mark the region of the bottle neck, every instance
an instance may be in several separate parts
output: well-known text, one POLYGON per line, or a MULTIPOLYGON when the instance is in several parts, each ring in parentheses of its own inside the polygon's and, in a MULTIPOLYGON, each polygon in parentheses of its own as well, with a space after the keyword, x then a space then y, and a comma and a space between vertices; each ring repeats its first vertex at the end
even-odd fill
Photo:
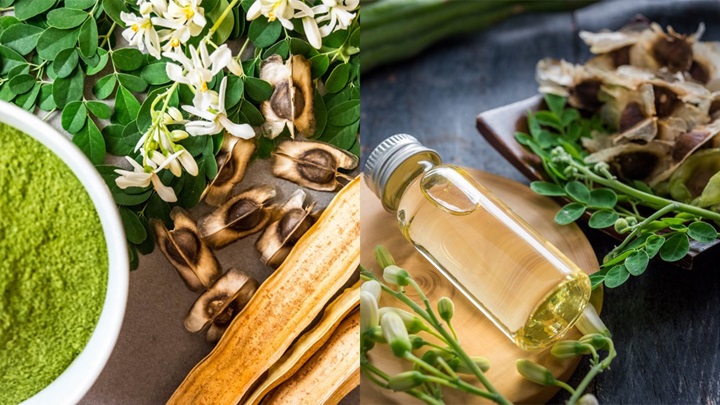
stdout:
POLYGON ((440 157, 435 153, 421 153, 411 156, 406 159, 395 168, 389 176, 380 193, 383 206, 387 211, 394 213, 396 212, 404 192, 411 183, 425 172, 437 165, 442 164, 440 157))

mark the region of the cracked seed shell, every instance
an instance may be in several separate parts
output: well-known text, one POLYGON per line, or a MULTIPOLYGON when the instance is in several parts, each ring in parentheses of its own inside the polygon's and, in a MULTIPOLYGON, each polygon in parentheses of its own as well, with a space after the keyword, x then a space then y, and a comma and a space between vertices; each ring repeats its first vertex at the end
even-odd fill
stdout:
POLYGON ((260 185, 249 189, 233 197, 215 210, 202 218, 198 223, 199 233, 205 243, 215 249, 220 249, 237 240, 259 231, 264 228, 272 217, 272 210, 267 203, 277 195, 274 186, 260 185))
POLYGON ((245 172, 256 147, 255 141, 242 139, 227 133, 226 132, 220 152, 217 157, 218 167, 218 172, 216 176, 208 185, 204 191, 202 197, 208 205, 215 206, 219 206, 226 201, 234 186, 240 183, 244 177, 245 172))
POLYGON ((304 187, 321 191, 334 191, 343 186, 337 178, 349 179, 350 178, 337 170, 340 169, 353 170, 358 164, 358 158, 354 155, 336 148, 330 144, 314 141, 305 141, 289 140, 279 144, 274 153, 273 175, 296 183, 304 187))
POLYGON ((212 250, 203 242, 198 233, 198 229, 195 223, 186 211, 179 207, 175 207, 171 212, 171 218, 174 224, 174 230, 168 230, 162 221, 155 219, 151 220, 155 233, 158 246, 170 263, 174 266, 185 283, 194 292, 211 286, 220 275, 221 267, 212 250))

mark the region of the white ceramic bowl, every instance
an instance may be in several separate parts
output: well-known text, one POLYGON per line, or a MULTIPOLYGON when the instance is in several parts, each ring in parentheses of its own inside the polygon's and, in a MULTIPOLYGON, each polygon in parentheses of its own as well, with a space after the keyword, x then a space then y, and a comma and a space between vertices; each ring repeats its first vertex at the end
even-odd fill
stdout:
POLYGON ((124 233, 117 209, 111 194, 104 181, 88 159, 84 155, 70 140, 39 118, 11 104, 0 101, 0 122, 13 126, 34 138, 51 150, 68 166, 84 186, 92 200, 100 219, 107 245, 109 269, 108 281, 104 305, 98 322, 85 348, 59 377, 41 391, 22 404, 75 404, 85 395, 102 371, 113 349, 120 331, 126 306, 129 276, 128 252, 124 233))

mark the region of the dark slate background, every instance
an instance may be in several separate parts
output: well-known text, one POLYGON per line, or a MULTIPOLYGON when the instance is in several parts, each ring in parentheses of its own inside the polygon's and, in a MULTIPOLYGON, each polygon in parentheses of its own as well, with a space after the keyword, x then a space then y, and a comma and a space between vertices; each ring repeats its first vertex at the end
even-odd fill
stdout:
MULTIPOLYGON (((585 61, 591 55, 576 34, 581 30, 618 29, 639 12, 664 26, 670 24, 680 33, 693 33, 701 21, 707 26, 703 40, 720 40, 720 2, 716 1, 616 1, 599 3, 571 13, 536 13, 514 17, 488 30, 438 44, 411 60, 372 71, 363 77, 361 137, 364 157, 387 136, 402 132, 412 134, 428 146, 440 152, 446 162, 474 167, 527 183, 526 179, 500 156, 475 130, 475 116, 481 112, 535 95, 534 71, 536 62, 543 57, 563 58, 575 62, 585 61)), ((634 277, 621 287, 606 291, 603 318, 613 333, 619 354, 611 369, 595 379, 589 389, 603 403, 657 404, 693 403, 720 404, 720 268, 711 261, 710 265, 690 271, 655 262, 641 277, 634 277)), ((584 229, 600 258, 612 248, 612 241, 595 231, 584 229)), ((585 359, 569 382, 575 387, 590 367, 585 359)), ((562 403, 569 397, 559 393, 551 402, 562 403)))

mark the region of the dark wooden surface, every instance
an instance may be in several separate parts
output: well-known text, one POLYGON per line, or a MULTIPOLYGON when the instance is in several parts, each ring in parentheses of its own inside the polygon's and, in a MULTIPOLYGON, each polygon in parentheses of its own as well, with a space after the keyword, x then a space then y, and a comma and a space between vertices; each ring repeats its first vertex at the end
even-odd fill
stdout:
MULTIPOLYGON (((706 24, 705 40, 720 40, 720 1, 649 1, 619 1, 600 3, 572 13, 535 14, 513 17, 490 30, 439 44, 412 60, 370 72, 363 77, 362 112, 362 151, 365 157, 380 141, 393 134, 403 132, 412 134, 441 154, 446 162, 469 166, 495 173, 526 183, 525 178, 499 155, 475 130, 475 116, 480 112, 537 94, 534 79, 535 62, 544 57, 564 58, 571 61, 585 61, 589 54, 577 36, 578 29, 617 29, 639 12, 663 25, 670 24, 680 32, 693 33, 700 21, 706 24)), ((612 369, 596 378, 590 389, 602 403, 655 404, 697 403, 720 404, 720 269, 719 258, 708 265, 689 271, 654 262, 641 277, 634 277, 621 287, 606 291, 603 319, 612 331, 619 353, 612 369)), ((586 229, 586 233, 600 258, 612 248, 612 240, 603 234, 586 229)), ((574 387, 586 373, 589 365, 584 360, 570 382, 574 387)), ((563 403, 568 396, 560 394, 550 402, 563 403)))

